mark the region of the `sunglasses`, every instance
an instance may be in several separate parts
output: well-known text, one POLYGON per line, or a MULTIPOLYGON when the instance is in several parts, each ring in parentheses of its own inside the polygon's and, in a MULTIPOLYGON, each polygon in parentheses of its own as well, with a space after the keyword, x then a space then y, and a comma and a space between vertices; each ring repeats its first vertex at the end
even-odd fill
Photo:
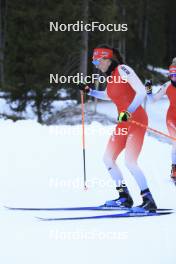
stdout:
POLYGON ((92 60, 92 63, 96 66, 98 66, 103 58, 102 56, 101 58, 92 60))
POLYGON ((172 73, 174 74, 169 74, 170 77, 176 77, 176 73, 172 73))
POLYGON ((92 63, 96 66, 98 66, 100 63, 100 61, 98 60, 93 60, 92 63))

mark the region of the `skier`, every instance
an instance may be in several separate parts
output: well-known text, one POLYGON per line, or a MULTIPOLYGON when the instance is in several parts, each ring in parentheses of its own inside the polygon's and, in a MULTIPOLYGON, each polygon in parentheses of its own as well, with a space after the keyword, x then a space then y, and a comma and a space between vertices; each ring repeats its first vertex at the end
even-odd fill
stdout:
POLYGON ((105 206, 114 207, 133 207, 133 201, 128 189, 124 181, 122 173, 116 164, 116 160, 121 152, 125 149, 125 164, 135 179, 141 191, 141 195, 143 201, 141 205, 137 207, 140 210, 156 210, 157 207, 148 186, 144 175, 137 162, 137 160, 141 151, 146 130, 130 122, 132 120, 138 121, 145 125, 148 125, 148 117, 141 105, 146 95, 145 88, 133 69, 124 64, 121 56, 118 50, 107 45, 102 45, 93 50, 93 64, 103 73, 108 77, 111 76, 111 82, 107 82, 107 86, 105 91, 98 91, 91 88, 86 84, 80 84, 78 88, 89 95, 102 100, 111 100, 116 106, 119 114, 118 117, 118 124, 115 129, 115 133, 109 139, 104 156, 104 162, 107 169, 113 179, 116 183, 116 189, 119 195, 117 199, 112 200, 105 202, 105 206), (126 78, 127 82, 122 81, 118 83, 114 81, 115 77, 119 77, 123 80, 126 78), (128 132, 126 134, 117 132, 125 127, 128 132))
MULTIPOLYGON (((164 84, 161 88, 156 94, 152 94, 152 90, 147 90, 148 97, 151 101, 155 102, 159 100, 165 95, 167 95, 168 99, 169 99, 170 105, 167 112, 166 118, 166 122, 169 133, 172 137, 176 137, 176 107, 175 103, 176 93, 176 59, 175 57, 172 61, 171 65, 169 67, 169 78, 170 80, 164 84)), ((176 143, 174 140, 172 143, 172 155, 171 178, 174 182, 176 185, 176 143)))

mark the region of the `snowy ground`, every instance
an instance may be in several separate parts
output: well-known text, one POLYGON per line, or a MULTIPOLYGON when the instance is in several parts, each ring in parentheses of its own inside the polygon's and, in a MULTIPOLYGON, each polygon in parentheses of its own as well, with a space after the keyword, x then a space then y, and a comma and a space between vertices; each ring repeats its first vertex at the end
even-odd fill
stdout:
MULTIPOLYGON (((113 184, 108 175, 102 162, 102 157, 108 138, 113 127, 101 125, 95 122, 86 127, 86 151, 87 173, 89 184, 89 191, 84 191, 82 185, 83 174, 81 140, 81 126, 42 126, 33 121, 19 121, 15 123, 11 121, 0 121, 0 129, 1 133, 0 142, 1 149, 0 156, 1 163, 0 190, 0 201, 1 205, 0 212, 0 241, 1 245, 0 256, 1 263, 6 264, 16 263, 20 264, 79 263, 101 263, 146 264, 151 263, 160 264, 175 264, 176 234, 175 224, 176 220, 176 214, 159 217, 120 219, 89 220, 74 222, 40 222, 33 216, 55 216, 78 215, 83 213, 33 212, 15 212, 4 209, 2 205, 21 206, 60 206, 93 205, 100 204, 108 199, 114 198, 116 193, 113 184)), ((151 190, 159 207, 176 208, 176 189, 169 179, 171 146, 147 136, 139 162, 145 173, 151 190)), ((138 189, 132 177, 123 165, 123 154, 119 160, 119 164, 122 169, 133 196, 136 205, 141 202, 138 189)), ((84 215, 93 214, 85 211, 84 215)))

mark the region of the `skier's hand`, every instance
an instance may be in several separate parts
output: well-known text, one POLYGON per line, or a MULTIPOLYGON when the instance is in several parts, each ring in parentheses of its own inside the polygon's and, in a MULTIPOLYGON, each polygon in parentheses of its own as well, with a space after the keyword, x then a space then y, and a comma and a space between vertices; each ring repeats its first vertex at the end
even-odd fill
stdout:
POLYGON ((131 113, 127 111, 124 111, 120 113, 118 117, 118 122, 127 121, 131 118, 131 113))
POLYGON ((145 85, 146 90, 147 94, 152 94, 152 81, 150 80, 146 82, 145 85))
POLYGON ((85 93, 89 93, 91 89, 86 83, 80 83, 79 82, 78 87, 79 90, 84 92, 85 93))

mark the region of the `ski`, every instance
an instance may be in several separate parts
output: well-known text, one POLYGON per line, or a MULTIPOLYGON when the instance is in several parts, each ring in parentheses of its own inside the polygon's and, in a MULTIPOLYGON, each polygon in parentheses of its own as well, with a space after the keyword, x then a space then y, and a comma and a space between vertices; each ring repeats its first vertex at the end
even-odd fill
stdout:
POLYGON ((117 218, 121 218, 136 217, 159 216, 172 214, 173 213, 172 211, 154 212, 147 212, 149 211, 141 212, 137 212, 139 213, 129 211, 124 213, 123 213, 99 215, 91 216, 72 217, 52 218, 54 217, 49 218, 41 217, 35 217, 38 219, 42 221, 61 221, 78 220, 84 220, 99 219, 112 218, 110 219, 117 218))
POLYGON ((98 206, 92 206, 74 207, 35 207, 13 207, 5 206, 5 208, 11 210, 28 211, 90 211, 106 211, 121 210, 125 210, 125 211, 130 209, 131 208, 123 207, 124 208, 116 207, 109 207, 102 205, 98 206))
MULTIPOLYGON (((102 205, 98 206, 92 206, 74 207, 15 207, 3 206, 7 209, 11 210, 26 211, 119 211, 117 210, 124 211, 128 211, 132 208, 122 207, 124 208, 116 207, 109 207, 102 205)), ((162 208, 158 208, 157 211, 170 211, 174 209, 162 208)))

